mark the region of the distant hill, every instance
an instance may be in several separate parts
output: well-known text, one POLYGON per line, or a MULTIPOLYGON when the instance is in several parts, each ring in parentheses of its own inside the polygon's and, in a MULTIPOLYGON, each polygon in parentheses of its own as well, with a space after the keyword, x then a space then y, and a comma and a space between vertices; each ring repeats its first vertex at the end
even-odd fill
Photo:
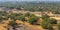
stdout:
POLYGON ((57 2, 46 2, 34 1, 29 1, 31 2, 25 1, 9 1, 5 2, 2 2, 0 3, 0 7, 6 7, 12 9, 17 8, 15 9, 20 9, 21 6, 22 8, 23 6, 24 10, 33 11, 50 11, 55 12, 55 11, 60 13, 60 2, 59 1, 57 2))

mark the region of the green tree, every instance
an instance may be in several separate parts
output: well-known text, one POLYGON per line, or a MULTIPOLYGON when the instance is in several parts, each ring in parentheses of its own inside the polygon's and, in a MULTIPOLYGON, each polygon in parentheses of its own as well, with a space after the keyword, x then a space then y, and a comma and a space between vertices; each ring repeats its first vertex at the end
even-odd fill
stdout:
POLYGON ((30 17, 29 19, 29 23, 32 24, 37 24, 37 22, 39 18, 35 16, 36 17, 30 17))
POLYGON ((51 24, 48 25, 48 30, 53 30, 53 28, 51 24))
POLYGON ((43 12, 45 10, 43 8, 39 8, 38 11, 43 12))
POLYGON ((31 14, 28 12, 24 14, 25 16, 29 17, 31 14))
POLYGON ((13 26, 13 27, 17 25, 18 24, 14 21, 12 21, 7 25, 13 26))
POLYGON ((60 14, 60 13, 57 9, 57 11, 54 11, 54 14, 60 14))
POLYGON ((42 19, 46 19, 51 17, 50 16, 49 17, 46 13, 45 15, 42 15, 42 19))
POLYGON ((25 20, 26 22, 25 16, 20 16, 20 18, 19 16, 20 20, 24 22, 25 20))
POLYGON ((33 8, 31 8, 28 10, 34 12, 36 10, 33 8))
POLYGON ((11 15, 7 16, 10 18, 15 21, 19 19, 19 17, 23 14, 17 13, 19 14, 15 13, 11 13, 11 15))
POLYGON ((37 17, 33 14, 30 14, 30 17, 37 17))
POLYGON ((0 15, 5 16, 7 16, 8 13, 5 11, 0 11, 0 15))
POLYGON ((2 17, 1 15, 0 17, 0 22, 1 22, 3 18, 2 17))
POLYGON ((57 20, 52 18, 51 17, 50 23, 53 24, 57 24, 57 20))
POLYGON ((41 24, 41 25, 44 29, 48 29, 48 27, 49 23, 47 21, 43 21, 41 24))
POLYGON ((48 19, 43 19, 43 20, 41 24, 41 25, 44 29, 48 29, 50 22, 51 21, 50 18, 46 18, 48 19))

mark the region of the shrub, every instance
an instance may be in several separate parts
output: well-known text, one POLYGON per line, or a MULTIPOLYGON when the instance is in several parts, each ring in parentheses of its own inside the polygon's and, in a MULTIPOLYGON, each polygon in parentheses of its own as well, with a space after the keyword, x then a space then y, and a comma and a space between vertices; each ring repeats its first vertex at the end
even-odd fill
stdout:
POLYGON ((25 16, 21 16, 19 17, 20 19, 18 20, 24 21, 22 22, 26 21, 25 16))
POLYGON ((25 16, 29 17, 30 15, 30 13, 28 12, 24 14, 25 16))
POLYGON ((1 15, 0 17, 0 21, 4 20, 3 19, 1 15))
POLYGON ((42 19, 46 19, 51 17, 50 16, 49 17, 46 13, 45 15, 42 15, 42 19))
POLYGON ((50 18, 46 18, 48 19, 44 19, 41 24, 41 25, 44 29, 48 29, 50 22, 50 18))
POLYGON ((48 29, 48 27, 49 23, 45 21, 44 20, 41 24, 41 25, 44 29, 48 29))
POLYGON ((14 26, 18 25, 15 21, 11 21, 8 25, 13 26, 11 27, 16 27, 14 26))
POLYGON ((57 24, 57 20, 52 18, 50 22, 52 24, 57 24))
POLYGON ((0 11, 0 15, 5 16, 8 14, 6 11, 0 11))
POLYGON ((38 20, 38 17, 30 17, 29 19, 29 23, 32 24, 36 24, 38 20))
POLYGON ((48 25, 48 30, 53 30, 53 28, 51 24, 48 25))
POLYGON ((11 13, 11 15, 7 16, 10 18, 15 21, 19 19, 19 17, 23 14, 11 13))

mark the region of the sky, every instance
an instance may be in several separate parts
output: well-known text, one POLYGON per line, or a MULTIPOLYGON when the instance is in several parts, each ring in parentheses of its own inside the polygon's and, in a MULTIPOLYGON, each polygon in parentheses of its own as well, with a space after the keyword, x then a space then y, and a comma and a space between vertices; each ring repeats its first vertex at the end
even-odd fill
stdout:
MULTIPOLYGON (((17 0, 20 1, 60 1, 60 0, 17 0)), ((1 1, 18 1, 16 0, 0 0, 1 1)))

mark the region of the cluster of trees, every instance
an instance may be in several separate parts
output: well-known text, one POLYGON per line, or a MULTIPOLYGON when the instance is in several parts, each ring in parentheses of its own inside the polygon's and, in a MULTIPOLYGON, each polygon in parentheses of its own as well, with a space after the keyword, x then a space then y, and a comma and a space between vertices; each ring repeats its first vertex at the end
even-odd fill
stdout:
MULTIPOLYGON (((12 22, 11 22, 8 24, 14 27, 17 25, 19 25, 14 21, 19 20, 20 20, 24 22, 28 22, 33 25, 37 25, 37 23, 40 17, 35 16, 34 14, 26 13, 24 15, 20 15, 22 14, 18 15, 17 14, 13 16, 16 16, 14 17, 12 22), (28 17, 28 21, 26 18, 24 17, 28 17)), ((44 29, 53 30, 53 27, 51 27, 55 24, 57 24, 57 20, 49 17, 49 16, 45 14, 46 15, 42 15, 42 17, 41 17, 43 21, 42 20, 41 25, 44 29)), ((60 24, 57 25, 58 29, 60 29, 60 24)))
POLYGON ((53 30, 53 29, 52 25, 55 24, 57 24, 57 20, 49 17, 48 15, 42 15, 42 17, 43 21, 42 21, 41 25, 44 29, 53 30))
MULTIPOLYGON (((16 13, 11 13, 13 12, 9 13, 8 13, 4 11, 5 12, 0 12, 1 17, 0 15, 0 20, 2 23, 2 20, 8 20, 8 18, 11 18, 13 20, 8 24, 14 27, 17 25, 19 25, 14 21, 19 20, 20 20, 24 22, 28 22, 33 25, 37 25, 39 23, 37 23, 40 18, 41 17, 38 17, 33 14, 29 13, 29 12, 24 14, 16 13), (28 19, 26 19, 27 16, 28 19), (4 16, 4 17, 3 18, 3 16, 4 16)), ((49 17, 46 13, 45 15, 42 15, 41 19, 42 17, 42 22, 40 23, 41 25, 44 29, 53 30, 53 29, 52 25, 57 24, 57 20, 52 18, 50 18, 50 15, 49 17)), ((60 29, 60 24, 56 25, 58 26, 58 29, 60 29)))
POLYGON ((33 24, 37 24, 39 17, 35 16, 35 15, 28 12, 29 13, 25 13, 25 15, 23 16, 28 17, 28 22, 33 25, 33 24))
POLYGON ((42 17, 43 21, 42 21, 41 25, 44 29, 53 30, 54 30, 52 26, 55 25, 57 26, 57 30, 60 30, 60 23, 57 23, 57 20, 49 17, 48 15, 42 15, 42 17))
POLYGON ((23 14, 19 13, 14 13, 10 12, 12 13, 8 13, 5 11, 0 11, 0 21, 2 22, 4 20, 8 20, 10 18, 12 20, 9 24, 9 25, 14 26, 16 25, 16 21, 15 23, 16 20, 20 20, 24 22, 29 22, 31 24, 35 24, 36 23, 37 25, 37 22, 39 18, 40 17, 38 17, 33 14, 27 13, 23 14), (27 20, 26 17, 30 18, 27 20))
POLYGON ((0 11, 0 22, 3 20, 8 20, 8 16, 7 18, 8 13, 4 11, 2 11, 4 12, 0 11))
MULTIPOLYGON (((10 17, 13 21, 12 21, 8 24, 13 27, 13 30, 18 24, 14 21, 18 20, 24 21, 23 22, 23 26, 25 22, 28 22, 33 25, 35 24, 36 25, 39 18, 40 17, 38 17, 33 14, 27 13, 23 14, 19 14, 19 16, 16 12, 15 15, 13 12, 14 15, 13 16, 9 16, 9 19, 10 17), (28 17, 29 19, 28 20, 24 17, 28 17), (12 17, 13 18, 11 18, 11 17, 12 17)), ((11 15, 12 15, 12 14, 11 13, 11 15)))
POLYGON ((2 3, 1 2, 0 7, 6 7, 12 9, 14 9, 15 8, 20 10, 21 7, 23 7, 25 11, 39 11, 43 12, 44 11, 50 11, 56 14, 60 14, 60 4, 58 3, 48 3, 44 2, 46 3, 42 2, 38 3, 34 2, 30 3, 32 2, 26 2, 28 3, 22 2, 24 3, 20 2, 16 3, 6 2, 7 3, 2 3))

